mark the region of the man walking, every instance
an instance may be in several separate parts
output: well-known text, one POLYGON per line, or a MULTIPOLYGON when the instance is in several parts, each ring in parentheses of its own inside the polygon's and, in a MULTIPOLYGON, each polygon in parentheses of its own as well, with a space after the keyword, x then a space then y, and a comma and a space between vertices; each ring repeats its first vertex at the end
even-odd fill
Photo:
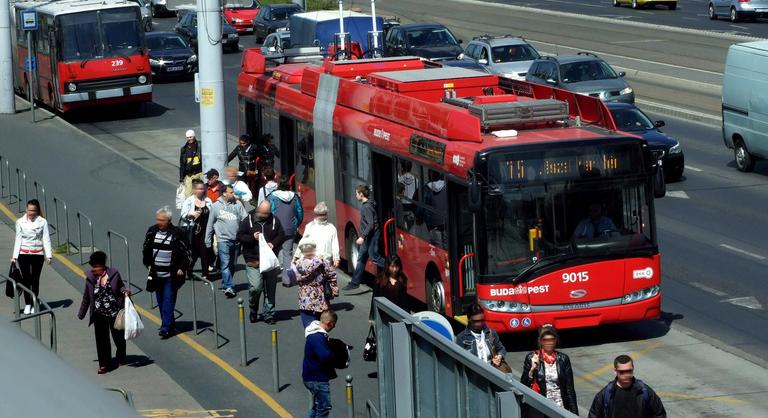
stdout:
POLYGON ((244 134, 239 137, 238 146, 229 153, 227 160, 228 165, 236 156, 238 159, 238 170, 243 173, 242 178, 248 186, 252 194, 256 193, 258 189, 258 183, 257 154, 256 146, 251 143, 251 136, 244 134))
POLYGON ((223 194, 218 201, 213 204, 206 229, 205 238, 206 248, 212 248, 212 234, 216 235, 222 281, 221 288, 229 299, 235 296, 233 278, 235 262, 237 257, 237 233, 240 222, 247 217, 247 213, 241 202, 235 198, 233 185, 225 185, 223 194))
POLYGON ((356 198, 362 205, 361 210, 360 235, 355 243, 360 246, 358 258, 351 282, 342 289, 346 291, 357 289, 361 282, 365 271, 365 267, 369 257, 374 264, 380 269, 384 269, 385 261, 378 251, 378 242, 380 238, 380 228, 375 203, 370 197, 370 188, 366 185, 359 185, 356 190, 356 198))
POLYGON ((179 182, 184 185, 184 193, 187 198, 192 195, 192 179, 202 179, 202 165, 201 148, 196 138, 194 130, 186 130, 186 143, 181 147, 180 154, 180 159, 179 182))
POLYGON ((322 312, 319 321, 313 321, 305 330, 305 346, 302 376, 305 387, 309 390, 312 396, 312 407, 307 416, 309 418, 329 417, 331 411, 330 390, 329 381, 337 377, 334 366, 334 359, 329 342, 328 333, 335 328, 337 320, 337 314, 330 309, 322 312))
POLYGON ((242 246, 243 256, 246 263, 246 271, 249 287, 250 322, 255 323, 258 318, 257 313, 261 293, 264 292, 264 301, 262 315, 265 322, 269 324, 274 324, 276 286, 279 278, 280 269, 271 270, 262 273, 259 268, 260 252, 259 240, 261 234, 271 249, 279 249, 285 239, 285 234, 279 220, 272 215, 270 202, 262 202, 255 211, 240 223, 238 231, 238 239, 242 246))
POLYGON ((279 184, 278 189, 271 194, 270 200, 273 215, 279 220, 283 228, 285 235, 285 239, 279 252, 280 264, 283 269, 283 283, 287 285, 291 282, 288 276, 292 261, 294 240, 299 227, 303 220, 303 210, 300 198, 297 194, 290 190, 290 184, 287 179, 282 178, 279 184))
POLYGON ((596 394, 589 412, 589 418, 666 418, 666 412, 661 400, 655 392, 642 381, 634 377, 634 364, 632 358, 627 355, 620 355, 614 359, 614 369, 616 378, 610 382, 596 394))
POLYGON ((207 180, 206 187, 206 196, 213 202, 217 202, 222 193, 224 184, 219 180, 220 174, 217 169, 209 169, 205 174, 207 180))

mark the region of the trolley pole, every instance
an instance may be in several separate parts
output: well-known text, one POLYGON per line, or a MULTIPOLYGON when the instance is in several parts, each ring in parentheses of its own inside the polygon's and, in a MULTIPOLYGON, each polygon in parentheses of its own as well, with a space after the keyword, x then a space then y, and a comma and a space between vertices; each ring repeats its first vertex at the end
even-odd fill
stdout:
POLYGON ((198 29, 197 33, 200 97, 200 117, 203 172, 207 172, 210 168, 214 168, 221 172, 226 165, 227 149, 227 143, 225 119, 225 106, 222 55, 222 40, 223 34, 221 22, 221 2, 197 0, 198 29))
POLYGON ((16 110, 15 107, 15 97, 13 89, 13 66, 10 15, 10 5, 9 0, 0 0, 0 114, 14 114, 16 110))

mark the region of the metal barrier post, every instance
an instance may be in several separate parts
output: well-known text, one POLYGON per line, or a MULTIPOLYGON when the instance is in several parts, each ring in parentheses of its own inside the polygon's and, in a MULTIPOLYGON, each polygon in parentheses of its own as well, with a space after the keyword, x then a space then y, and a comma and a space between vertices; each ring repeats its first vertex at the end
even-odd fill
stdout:
POLYGON ((84 214, 78 211, 76 215, 78 226, 78 250, 80 257, 80 264, 83 265, 84 264, 83 251, 82 235, 81 226, 81 218, 85 218, 88 223, 88 225, 90 232, 91 254, 95 251, 94 233, 93 228, 93 224, 90 218, 84 214))
POLYGON ((347 418, 354 418, 355 413, 354 410, 354 406, 353 389, 352 382, 353 378, 351 375, 347 375, 345 379, 347 383, 346 384, 346 392, 347 414, 347 418))
POLYGON ((6 171, 5 182, 6 180, 6 186, 8 190, 8 196, 9 202, 10 204, 11 190, 11 172, 9 162, 6 158, 4 162, 5 163, 6 171))
MULTIPOLYGON (((126 261, 127 279, 126 283, 128 288, 132 287, 131 286, 130 259, 130 249, 127 237, 123 235, 112 230, 107 230, 108 248, 108 255, 109 259, 113 261, 112 256, 112 244, 111 246, 112 238, 112 234, 122 239, 124 243, 126 251, 126 261)), ((150 294, 150 303, 152 299, 150 294)), ((151 308, 155 308, 152 305, 151 308)))
POLYGON ((193 313, 192 311, 193 319, 193 329, 195 335, 199 335, 198 330, 197 307, 196 298, 196 294, 195 285, 196 279, 194 275, 191 275, 190 280, 191 281, 190 285, 192 293, 192 305, 193 313))
POLYGON ((17 213, 21 213, 23 212, 22 207, 21 184, 21 170, 18 168, 15 169, 17 181, 16 183, 17 185, 17 191, 16 195, 17 199, 17 213))
POLYGON ((60 240, 62 239, 60 238, 59 219, 58 200, 56 196, 53 197, 54 209, 54 219, 56 234, 56 244, 57 248, 61 245, 60 240))
POLYGON ((47 213, 47 199, 46 195, 45 188, 42 184, 37 182, 38 181, 34 181, 33 186, 35 190, 35 198, 39 200, 40 200, 40 195, 37 191, 42 190, 42 200, 41 205, 44 212, 47 213))
POLYGON ((240 366, 247 366, 247 350, 245 336, 245 323, 244 312, 243 299, 239 297, 237 301, 238 305, 238 311, 240 327, 240 343, 241 353, 240 366))
POLYGON ((272 355, 273 381, 273 391, 278 394, 280 385, 279 382, 279 370, 278 347, 278 334, 277 329, 271 329, 272 355))
POLYGON ((58 210, 59 202, 61 202, 63 208, 65 220, 65 231, 64 229, 65 237, 66 255, 70 255, 70 251, 69 244, 70 243, 69 228, 68 209, 65 201, 59 199, 54 195, 53 200, 55 207, 56 234, 57 236, 57 247, 61 247, 61 230, 59 226, 59 216, 58 210))
POLYGON ((5 181, 5 177, 3 173, 2 166, 3 162, 6 161, 4 157, 0 156, 0 197, 4 197, 5 181))
POLYGON ((214 284, 210 281, 204 278, 200 278, 211 290, 212 299, 213 303, 213 322, 215 338, 215 348, 219 350, 219 343, 218 320, 217 305, 216 294, 216 290, 214 284))

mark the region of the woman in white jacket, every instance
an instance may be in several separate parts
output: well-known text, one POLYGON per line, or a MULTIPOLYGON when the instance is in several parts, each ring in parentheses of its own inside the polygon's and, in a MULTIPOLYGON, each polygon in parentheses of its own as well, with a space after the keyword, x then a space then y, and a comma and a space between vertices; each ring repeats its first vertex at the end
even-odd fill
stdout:
MULTIPOLYGON (((11 262, 17 264, 22 276, 22 284, 28 288, 37 296, 39 292, 39 280, 44 260, 50 265, 52 261, 52 253, 50 235, 47 221, 43 217, 38 199, 32 199, 27 202, 25 215, 17 219, 15 226, 16 235, 11 262)), ((32 296, 25 292, 25 314, 34 313, 32 296)))
POLYGON ((206 195, 205 190, 205 186, 202 180, 194 179, 192 182, 193 194, 184 201, 181 210, 182 221, 181 226, 186 227, 185 231, 187 234, 192 254, 192 261, 190 267, 187 272, 191 278, 194 265, 199 257, 201 262, 201 276, 207 279, 210 265, 209 253, 205 245, 205 232, 212 204, 211 200, 206 195))
MULTIPOLYGON (((312 240, 316 245, 316 254, 323 259, 333 263, 333 267, 338 268, 340 260, 339 247, 336 226, 328 222, 328 208, 325 202, 319 202, 314 209, 315 218, 305 226, 303 235, 298 247, 300 247, 305 240, 312 240)), ((294 261, 301 257, 301 251, 297 248, 294 254, 294 261)))

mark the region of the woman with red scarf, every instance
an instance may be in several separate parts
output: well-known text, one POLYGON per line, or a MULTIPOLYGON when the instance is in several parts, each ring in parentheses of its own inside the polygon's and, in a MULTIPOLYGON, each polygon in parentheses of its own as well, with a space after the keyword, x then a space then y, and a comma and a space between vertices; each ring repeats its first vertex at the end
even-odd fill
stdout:
POLYGON ((528 354, 525 359, 521 382, 560 406, 578 415, 577 400, 572 369, 569 357, 565 354, 555 350, 558 340, 558 334, 554 326, 548 324, 542 326, 539 330, 539 349, 528 354))

